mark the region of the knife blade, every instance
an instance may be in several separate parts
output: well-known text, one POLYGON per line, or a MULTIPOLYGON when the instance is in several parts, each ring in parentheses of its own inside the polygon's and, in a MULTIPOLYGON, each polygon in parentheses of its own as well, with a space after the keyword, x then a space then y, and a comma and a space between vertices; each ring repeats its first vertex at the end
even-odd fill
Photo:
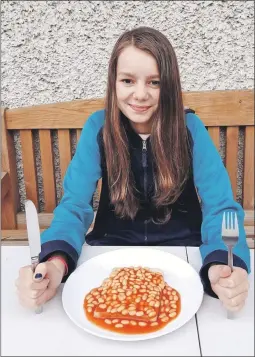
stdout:
MULTIPOLYGON (((40 230, 37 211, 35 206, 33 202, 30 200, 26 200, 25 203, 25 207, 26 221, 28 238, 30 251, 31 263, 31 268, 34 273, 36 268, 39 263, 39 255, 41 251, 41 247, 40 230)), ((36 314, 37 313, 41 313, 42 312, 42 308, 41 306, 35 309, 36 314)))

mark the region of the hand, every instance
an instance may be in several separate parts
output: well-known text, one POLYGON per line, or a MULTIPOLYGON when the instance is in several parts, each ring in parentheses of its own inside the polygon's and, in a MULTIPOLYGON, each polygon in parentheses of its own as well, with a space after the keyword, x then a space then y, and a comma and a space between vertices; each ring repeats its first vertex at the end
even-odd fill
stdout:
POLYGON ((238 267, 234 267, 232 274, 230 267, 225 265, 214 265, 209 268, 208 275, 211 285, 212 289, 221 301, 226 308, 231 311, 238 311, 244 306, 248 293, 249 285, 248 280, 248 276, 247 271, 243 269, 238 267))
POLYGON ((38 264, 36 268, 35 273, 32 272, 31 266, 26 266, 21 268, 19 272, 19 276, 16 281, 16 285, 19 298, 21 305, 29 308, 34 309, 42 305, 49 300, 54 297, 61 282, 65 272, 65 265, 58 259, 53 259, 47 262, 38 264))

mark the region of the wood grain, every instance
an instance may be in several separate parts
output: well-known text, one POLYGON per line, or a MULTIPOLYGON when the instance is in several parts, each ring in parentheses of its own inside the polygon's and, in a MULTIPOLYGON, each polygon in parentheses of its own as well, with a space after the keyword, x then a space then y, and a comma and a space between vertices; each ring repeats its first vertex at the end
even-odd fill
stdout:
POLYGON ((218 151, 219 151, 220 145, 220 127, 209 127, 208 130, 209 133, 218 151))
POLYGON ((2 172, 1 175, 1 201, 3 201, 5 197, 10 190, 10 178, 8 173, 6 172, 2 172))
POLYGON ((17 227, 16 215, 19 209, 19 197, 17 181, 17 176, 15 154, 15 150, 13 136, 11 132, 6 129, 6 120, 5 115, 6 111, 5 108, 1 108, 1 125, 2 133, 1 156, 1 171, 8 173, 10 180, 10 189, 8 193, 3 201, 1 199, 1 227, 4 229, 13 229, 17 227))
POLYGON ((24 176, 25 187, 26 193, 26 199, 32 200, 38 211, 39 207, 39 203, 38 192, 36 172, 35 155, 34 148, 32 130, 21 130, 20 133, 22 157, 24 176))
POLYGON ((63 180, 68 166, 71 160, 71 145, 70 134, 69 130, 58 130, 59 153, 60 161, 61 179, 63 183, 63 180))
POLYGON ((50 130, 39 130, 40 147, 42 167, 43 184, 44 190, 44 194, 45 204, 44 208, 45 212, 52 212, 56 206, 56 190, 54 174, 53 154, 52 145, 51 134, 50 130))
POLYGON ((229 127, 227 128, 226 139, 226 166, 231 182, 233 194, 234 198, 236 198, 237 185, 237 181, 238 159, 238 139, 239 129, 236 127, 229 127))
POLYGON ((244 164, 244 168, 243 189, 243 207, 246 209, 253 209, 254 211, 254 127, 246 127, 245 130, 245 143, 244 164))

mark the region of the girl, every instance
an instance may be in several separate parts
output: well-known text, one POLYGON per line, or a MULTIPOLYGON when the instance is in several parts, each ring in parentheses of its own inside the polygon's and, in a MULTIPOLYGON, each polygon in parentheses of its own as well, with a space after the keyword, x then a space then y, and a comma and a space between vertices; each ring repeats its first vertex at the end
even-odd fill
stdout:
POLYGON ((33 308, 44 303, 54 296, 59 285, 74 271, 84 240, 90 245, 160 245, 199 246, 203 263, 200 274, 206 292, 212 296, 218 297, 229 310, 238 310, 242 307, 247 296, 248 286, 247 273, 250 269, 249 253, 244 230, 244 213, 240 205, 234 201, 227 172, 218 153, 201 121, 192 110, 184 110, 178 66, 175 53, 167 38, 155 29, 141 27, 124 33, 115 44, 109 63, 108 80, 105 110, 96 112, 89 117, 83 129, 76 153, 69 166, 64 181, 64 196, 54 212, 54 218, 51 225, 41 236, 42 244, 41 263, 37 267, 34 276, 30 267, 21 268, 17 282, 18 292, 22 304, 33 308), (240 239, 234 250, 234 272, 227 265, 227 252, 221 237, 221 223, 224 210, 231 210, 237 212, 239 223, 240 239), (102 176, 102 188, 99 206, 93 231, 86 235, 87 231, 93 220, 92 198, 97 182, 102 176), (202 202, 202 211, 197 194, 197 190, 202 202))

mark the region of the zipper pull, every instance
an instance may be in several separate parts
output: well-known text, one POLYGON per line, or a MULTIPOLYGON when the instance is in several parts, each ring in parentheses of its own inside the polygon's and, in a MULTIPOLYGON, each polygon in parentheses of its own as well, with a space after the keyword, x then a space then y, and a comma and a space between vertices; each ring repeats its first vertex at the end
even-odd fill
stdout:
POLYGON ((147 156, 146 158, 147 154, 146 155, 147 148, 147 144, 145 140, 143 140, 142 155, 142 165, 144 168, 147 167, 147 156))

